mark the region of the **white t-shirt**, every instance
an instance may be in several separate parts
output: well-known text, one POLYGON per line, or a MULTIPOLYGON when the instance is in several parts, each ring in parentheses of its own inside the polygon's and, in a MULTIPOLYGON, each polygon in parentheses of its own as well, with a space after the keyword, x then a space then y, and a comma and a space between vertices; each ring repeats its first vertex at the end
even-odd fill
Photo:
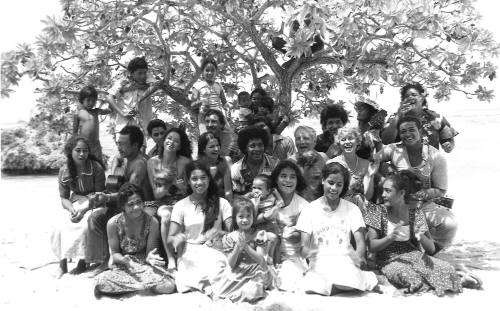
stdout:
MULTIPOLYGON (((289 205, 279 209, 277 220, 281 233, 282 233, 284 228, 288 226, 295 226, 299 217, 305 206, 309 204, 306 200, 299 195, 295 193, 289 205)), ((294 243, 286 239, 282 239, 281 248, 282 258, 285 259, 288 257, 295 257, 300 255, 301 244, 300 241, 298 243, 294 243)))
MULTIPOLYGON (((183 231, 187 237, 187 243, 194 244, 201 244, 207 240, 202 233, 203 229, 204 217, 201 207, 197 207, 190 201, 189 196, 177 202, 173 207, 171 217, 171 221, 176 223, 183 227, 183 231)), ((212 228, 221 230, 223 221, 226 220, 232 216, 232 210, 231 206, 227 200, 223 198, 219 198, 219 215, 212 228)))
POLYGON ((353 249, 350 243, 350 234, 365 226, 360 210, 356 205, 343 199, 340 199, 339 206, 335 211, 331 211, 324 196, 308 204, 310 205, 302 211, 296 225, 296 229, 311 235, 312 248, 318 250, 317 256, 342 255, 347 255, 352 253, 353 249))

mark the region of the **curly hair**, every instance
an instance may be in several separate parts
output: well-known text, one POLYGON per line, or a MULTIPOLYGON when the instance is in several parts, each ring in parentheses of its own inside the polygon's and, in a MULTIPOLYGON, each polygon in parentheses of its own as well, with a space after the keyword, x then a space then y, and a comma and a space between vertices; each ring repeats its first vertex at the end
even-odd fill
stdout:
POLYGON ((295 173, 297 177, 297 183, 295 191, 300 192, 304 190, 307 186, 306 182, 303 176, 302 172, 295 162, 294 162, 290 160, 283 160, 278 163, 278 164, 273 170, 271 174, 272 186, 277 189, 277 184, 278 178, 280 174, 283 169, 288 168, 292 169, 295 173))
POLYGON ((208 109, 205 113, 203 117, 204 120, 208 117, 212 115, 216 115, 221 123, 222 124, 222 128, 225 128, 226 124, 227 123, 223 113, 219 110, 215 109, 208 109))
POLYGON ((163 120, 159 119, 154 119, 150 121, 147 126, 147 131, 150 137, 152 134, 152 130, 155 128, 160 127, 164 129, 165 130, 167 130, 167 126, 165 122, 163 120))
POLYGON ((415 173, 409 170, 403 170, 387 177, 386 180, 389 180, 393 182, 393 185, 396 190, 405 190, 405 194, 404 198, 406 204, 407 203, 412 199, 413 199, 413 195, 419 191, 424 187, 422 182, 415 173))
POLYGON ((404 101, 406 97, 406 92, 410 89, 414 89, 418 92, 423 96, 424 96, 423 105, 424 106, 428 105, 427 104, 426 97, 425 99, 426 91, 423 86, 419 83, 418 82, 414 82, 412 83, 408 83, 401 88, 400 91, 401 101, 404 101))
POLYGON ((64 153, 66 157, 67 161, 66 161, 72 182, 72 183, 76 183, 76 178, 78 174, 77 170, 76 165, 73 159, 72 154, 73 149, 76 147, 77 143, 81 141, 84 142, 89 150, 88 159, 96 162, 104 168, 106 168, 102 161, 92 154, 90 152, 90 143, 85 137, 81 136, 71 136, 66 143, 64 147, 64 153))
POLYGON ((220 201, 218 193, 219 193, 216 183, 213 178, 208 167, 204 163, 203 161, 197 160, 195 161, 191 161, 186 165, 185 169, 188 188, 186 193, 189 195, 193 193, 193 191, 189 182, 192 172, 196 170, 200 170, 204 172, 207 176, 209 180, 209 184, 206 197, 204 206, 202 207, 202 211, 204 215, 203 233, 207 231, 212 228, 218 216, 220 207, 220 201))
POLYGON ((232 230, 236 230, 239 229, 236 221, 236 217, 238 213, 242 210, 244 210, 250 213, 251 213, 253 221, 251 227, 254 228, 256 227, 256 223, 257 215, 255 207, 251 200, 245 197, 238 195, 237 194, 234 198, 232 205, 232 226, 233 226, 232 230))
POLYGON ((397 136, 400 137, 400 125, 404 123, 410 122, 414 122, 419 132, 421 132, 423 128, 422 129, 422 124, 420 120, 416 117, 412 115, 406 115, 404 116, 398 120, 397 125, 397 136))
POLYGON ((238 146, 242 152, 246 155, 246 152, 247 146, 250 140, 255 139, 261 139, 263 142, 264 146, 267 146, 269 142, 269 138, 266 131, 258 126, 252 125, 242 129, 238 134, 238 138, 237 140, 238 146))
POLYGON ((343 179, 343 186, 342 190, 340 194, 340 197, 344 197, 344 196, 347 192, 349 190, 350 182, 350 174, 347 168, 343 165, 337 162, 331 162, 324 167, 322 171, 323 183, 330 175, 334 174, 338 174, 342 175, 343 179))
POLYGON ((123 184, 120 188, 118 192, 118 205, 123 211, 129 199, 129 198, 135 194, 138 195, 144 202, 144 194, 141 188, 134 184, 128 183, 128 182, 123 184))
POLYGON ((87 98, 91 99, 92 100, 97 100, 98 96, 98 94, 96 90, 93 86, 89 85, 84 87, 80 90, 78 96, 80 104, 81 103, 83 103, 84 99, 87 98))
POLYGON ((358 128, 356 127, 351 126, 349 127, 344 127, 339 129, 338 132, 338 140, 340 141, 342 137, 345 137, 349 135, 353 135, 354 136, 359 147, 362 142, 362 136, 358 128))
POLYGON ((144 135, 139 127, 134 125, 126 125, 120 130, 119 134, 122 135, 129 135, 130 143, 132 146, 134 143, 138 145, 138 149, 141 149, 144 143, 144 135))
MULTIPOLYGON (((181 155, 190 159, 192 158, 191 153, 192 155, 192 150, 191 143, 185 131, 177 127, 172 127, 174 128, 169 129, 166 134, 165 137, 166 137, 170 134, 168 133, 174 132, 178 134, 180 138, 180 149, 176 152, 176 156, 180 156, 181 155)), ((164 149, 165 149, 164 144, 159 147, 158 154, 160 161, 163 157, 164 149)))
POLYGON ((320 115, 320 122, 323 128, 324 127, 325 127, 327 123, 328 119, 335 118, 339 118, 345 126, 345 124, 348 123, 348 113, 342 105, 338 104, 331 104, 322 109, 320 115))
POLYGON ((131 73, 132 73, 139 69, 148 69, 148 65, 144 56, 142 57, 137 57, 131 60, 128 65, 127 68, 127 70, 131 73))

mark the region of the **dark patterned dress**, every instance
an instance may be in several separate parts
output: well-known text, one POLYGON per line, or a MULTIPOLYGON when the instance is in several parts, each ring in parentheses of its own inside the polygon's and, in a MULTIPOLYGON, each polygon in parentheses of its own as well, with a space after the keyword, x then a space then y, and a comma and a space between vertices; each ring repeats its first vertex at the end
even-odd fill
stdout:
MULTIPOLYGON (((410 239, 407 241, 395 241, 383 250, 376 254, 377 261, 381 267, 381 271, 396 288, 404 289, 408 294, 433 290, 437 296, 442 296, 448 291, 458 293, 462 291, 461 279, 453 267, 445 261, 427 255, 419 248, 414 233, 420 230, 424 231, 428 231, 424 214, 419 209, 415 212, 410 212, 410 218, 409 222, 410 232, 410 239)), ((366 225, 376 230, 380 238, 384 237, 388 235, 388 220, 387 211, 385 207, 373 204, 369 204, 367 208, 367 212, 364 218, 366 225)))
POLYGON ((151 289, 159 285, 174 284, 172 276, 165 273, 166 272, 150 265, 145 260, 147 255, 146 252, 147 243, 152 217, 143 212, 143 226, 140 236, 134 239, 127 236, 125 230, 125 217, 122 213, 112 218, 117 222, 119 241, 120 247, 122 254, 130 259, 131 268, 127 269, 116 266, 96 276, 95 283, 96 290, 103 294, 114 295, 136 292, 143 290, 151 289))
MULTIPOLYGON (((237 265, 232 269, 228 266, 223 276, 212 285, 214 298, 223 298, 231 300, 233 302, 253 302, 266 296, 265 290, 271 286, 273 278, 271 268, 264 268, 256 262, 243 250, 240 255, 237 261, 237 265)), ((239 231, 233 231, 223 237, 222 243, 224 252, 228 254, 233 251, 238 239, 239 231)), ((255 236, 252 240, 248 242, 250 247, 255 249, 256 245, 255 236)))

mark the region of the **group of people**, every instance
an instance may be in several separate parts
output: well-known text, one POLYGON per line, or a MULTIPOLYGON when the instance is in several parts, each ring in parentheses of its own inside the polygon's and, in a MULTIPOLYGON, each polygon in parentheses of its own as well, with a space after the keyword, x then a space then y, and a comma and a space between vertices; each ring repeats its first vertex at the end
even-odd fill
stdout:
POLYGON ((401 106, 391 117, 373 101, 365 98, 355 103, 358 125, 349 125, 348 113, 342 105, 328 105, 321 111, 320 120, 323 132, 319 135, 310 126, 298 125, 293 138, 280 135, 290 120, 263 89, 239 93, 237 107, 229 108, 221 84, 215 81, 218 66, 213 59, 205 59, 201 66, 203 80, 195 84, 191 94, 192 108, 198 119, 197 155, 193 155, 191 142, 183 127, 152 118, 151 95, 162 87, 146 82, 148 68, 144 58, 135 58, 128 65, 129 77, 106 99, 111 109, 95 108, 98 93, 90 86, 82 89, 79 96, 80 108, 75 114, 74 134, 63 149, 68 160, 59 172, 59 189, 62 205, 70 217, 54 231, 52 247, 60 259, 60 276, 68 271, 67 259, 79 259, 73 273, 89 272, 95 279, 95 295, 117 295, 145 290, 160 293, 200 291, 215 299, 253 302, 264 297, 269 289, 325 295, 348 291, 379 291, 384 275, 391 284, 408 294, 432 290, 438 295, 461 292, 463 287, 479 288, 482 281, 433 256, 451 243, 458 227, 451 209, 453 201, 445 196, 447 189, 447 160, 439 149, 449 152, 453 150, 457 133, 445 118, 428 108, 424 88, 418 83, 408 84, 401 89, 401 106), (118 130, 116 140, 118 153, 113 160, 106 179, 99 139, 99 114, 113 113, 118 130), (145 133, 153 140, 155 146, 145 153, 145 133), (239 111, 236 122, 227 121, 228 110, 239 111))

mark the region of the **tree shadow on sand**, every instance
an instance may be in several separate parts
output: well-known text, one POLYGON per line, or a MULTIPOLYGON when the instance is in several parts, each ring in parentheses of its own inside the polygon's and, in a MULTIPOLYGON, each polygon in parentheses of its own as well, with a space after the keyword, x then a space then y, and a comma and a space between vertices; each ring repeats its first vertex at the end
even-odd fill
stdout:
POLYGON ((493 270, 500 270, 500 243, 487 241, 460 241, 453 244, 452 246, 436 255, 436 257, 443 259, 456 267, 464 266, 469 269, 492 271, 493 270))

